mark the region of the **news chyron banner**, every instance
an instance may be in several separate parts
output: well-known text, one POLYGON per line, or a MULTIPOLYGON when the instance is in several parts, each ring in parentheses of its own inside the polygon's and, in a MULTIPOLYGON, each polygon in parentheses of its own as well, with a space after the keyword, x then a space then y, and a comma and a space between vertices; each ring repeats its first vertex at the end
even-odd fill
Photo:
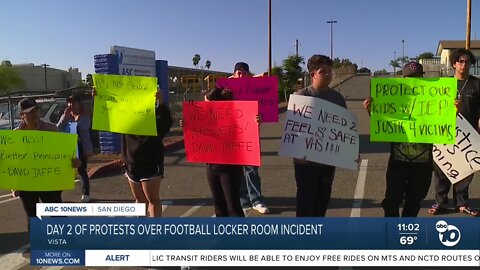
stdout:
POLYGON ((270 267, 289 266, 399 266, 478 266, 480 262, 480 219, 460 218, 196 218, 184 218, 68 217, 31 218, 31 264, 35 266, 138 266, 151 267, 174 266, 213 266, 217 267, 238 266, 266 266, 270 267))

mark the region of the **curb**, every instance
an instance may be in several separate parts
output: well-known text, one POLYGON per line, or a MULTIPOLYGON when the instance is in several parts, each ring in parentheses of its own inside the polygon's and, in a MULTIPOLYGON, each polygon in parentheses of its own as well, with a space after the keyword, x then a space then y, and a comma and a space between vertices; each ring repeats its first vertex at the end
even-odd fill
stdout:
MULTIPOLYGON (((124 163, 121 159, 115 159, 115 160, 105 163, 91 167, 88 172, 88 175, 90 179, 100 178, 112 173, 121 171, 124 163)), ((173 136, 164 138, 164 147, 165 151, 176 149, 181 146, 184 142, 183 136, 173 136)), ((281 113, 285 112, 288 104, 285 102, 281 102, 278 107, 278 112, 281 113)))

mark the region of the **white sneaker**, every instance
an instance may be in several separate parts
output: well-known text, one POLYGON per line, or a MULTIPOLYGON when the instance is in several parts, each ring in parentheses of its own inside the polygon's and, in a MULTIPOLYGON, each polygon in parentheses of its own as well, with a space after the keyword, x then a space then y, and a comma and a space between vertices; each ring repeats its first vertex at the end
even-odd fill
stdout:
POLYGON ((80 202, 85 203, 86 203, 90 202, 90 198, 89 195, 82 195, 80 202))
POLYGON ((263 203, 259 203, 254 206, 253 205, 253 209, 254 209, 260 213, 262 214, 266 214, 270 213, 270 211, 268 207, 264 204, 263 203))

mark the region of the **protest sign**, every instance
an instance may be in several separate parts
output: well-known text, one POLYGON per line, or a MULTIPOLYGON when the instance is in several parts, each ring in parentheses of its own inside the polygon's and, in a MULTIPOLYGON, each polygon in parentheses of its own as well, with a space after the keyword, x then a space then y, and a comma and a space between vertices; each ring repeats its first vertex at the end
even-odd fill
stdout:
POLYGON ((457 80, 454 78, 373 78, 371 81, 371 95, 372 101, 371 106, 370 141, 402 142, 423 143, 440 143, 453 144, 455 141, 455 121, 456 109, 454 103, 457 90, 457 80))
POLYGON ((477 132, 462 115, 458 114, 457 116, 456 137, 456 142, 454 145, 438 144, 433 144, 433 156, 434 160, 438 166, 445 174, 452 183, 454 184, 465 178, 480 169, 480 136, 477 132))
POLYGON ((234 78, 221 78, 217 80, 217 85, 222 88, 231 89, 235 100, 258 101, 259 111, 262 118, 262 122, 278 122, 278 82, 277 77, 271 76, 265 77, 256 77, 234 78))
POLYGON ((287 116, 284 128, 279 155, 286 156, 349 169, 356 169, 359 152, 359 141, 356 116, 344 108, 330 102, 317 98, 299 95, 290 95, 288 106, 287 116))
POLYGON ((94 74, 93 78, 96 91, 96 95, 94 99, 94 103, 92 129, 135 135, 142 135, 157 136, 155 116, 155 94, 157 90, 157 77, 126 76, 99 74, 94 74))
POLYGON ((254 119, 258 112, 258 106, 256 101, 210 101, 206 102, 183 102, 184 127, 184 138, 187 162, 200 162, 204 163, 249 165, 260 166, 260 155, 259 128, 254 119))
POLYGON ((56 132, 17 130, 11 131, 0 131, 0 189, 32 191, 50 191, 74 189, 74 168, 72 168, 72 160, 75 156, 75 152, 77 147, 77 135, 56 132))

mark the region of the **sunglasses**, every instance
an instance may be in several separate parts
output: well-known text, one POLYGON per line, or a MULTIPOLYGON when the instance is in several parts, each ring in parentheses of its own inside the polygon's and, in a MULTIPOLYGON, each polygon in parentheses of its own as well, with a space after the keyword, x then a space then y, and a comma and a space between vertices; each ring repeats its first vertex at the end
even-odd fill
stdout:
POLYGON ((462 59, 460 59, 456 61, 457 63, 466 64, 470 63, 470 61, 468 60, 462 59))

